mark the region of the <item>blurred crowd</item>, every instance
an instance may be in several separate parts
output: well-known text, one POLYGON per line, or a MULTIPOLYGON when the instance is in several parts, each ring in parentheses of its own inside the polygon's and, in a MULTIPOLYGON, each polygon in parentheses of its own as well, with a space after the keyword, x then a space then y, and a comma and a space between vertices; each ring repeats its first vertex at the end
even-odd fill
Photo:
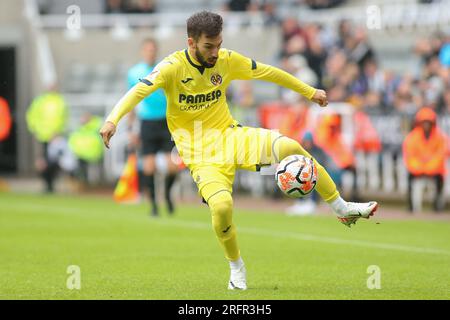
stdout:
MULTIPOLYGON (((315 145, 322 149, 331 161, 325 167, 341 169, 336 173, 350 172, 355 176, 352 191, 356 190, 356 179, 365 180, 366 187, 371 184, 374 190, 383 188, 386 192, 404 192, 408 194, 409 210, 420 212, 424 181, 421 181, 420 193, 414 185, 417 180, 430 180, 434 199, 434 211, 442 211, 446 207, 443 198, 444 181, 447 174, 446 162, 450 155, 450 35, 439 31, 426 38, 418 38, 411 52, 418 62, 414 68, 402 73, 383 68, 379 56, 369 40, 365 26, 355 26, 350 21, 342 20, 336 28, 332 29, 316 23, 300 23, 295 17, 281 20, 282 44, 278 59, 281 67, 301 80, 313 86, 327 90, 330 103, 345 103, 350 107, 352 144, 343 138, 347 124, 342 119, 342 114, 327 115, 319 119, 311 120, 310 106, 301 96, 289 90, 281 90, 279 102, 258 104, 250 89, 240 84, 239 94, 233 94, 237 105, 248 107, 248 101, 252 101, 259 113, 262 126, 279 129, 283 133, 296 139, 303 143, 313 135, 315 145), (356 176, 361 165, 371 172, 362 179, 356 176)), ((341 173, 333 178, 340 182, 341 173)), ((358 199, 358 194, 354 191, 352 197, 358 199)))
MULTIPOLYGON (((441 211, 445 208, 444 193, 444 183, 450 184, 447 165, 450 153, 450 32, 436 31, 425 37, 417 39, 410 53, 417 61, 407 72, 397 72, 384 68, 382 58, 371 43, 365 26, 352 24, 349 20, 341 20, 337 26, 325 26, 318 23, 304 23, 293 17, 279 18, 274 2, 263 0, 224 0, 222 10, 229 11, 264 11, 265 25, 276 25, 280 27, 281 47, 275 63, 304 82, 327 91, 330 103, 346 103, 350 108, 350 122, 339 112, 311 120, 313 108, 299 95, 289 90, 281 89, 278 101, 261 103, 250 82, 235 82, 227 94, 233 115, 247 125, 274 128, 306 145, 310 145, 313 155, 322 152, 323 162, 339 185, 342 180, 342 174, 346 172, 353 174, 352 199, 359 200, 357 179, 375 191, 381 188, 387 193, 407 193, 410 211, 420 211, 423 186, 428 179, 434 187, 434 210, 441 211), (344 136, 350 133, 353 138, 351 144, 344 136), (350 124, 353 131, 347 131, 350 124)), ((158 0, 105 0, 105 13, 152 13, 157 11, 158 0)), ((298 0, 298 5, 307 5, 314 9, 331 7, 345 2, 338 0, 298 0)))
MULTIPOLYGON (((104 0, 105 13, 153 13, 157 12, 158 0, 104 0)), ((274 16, 275 6, 273 1, 267 0, 224 0, 221 9, 225 11, 242 12, 249 11, 247 12, 262 11, 272 17, 274 16)), ((313 9, 317 9, 332 8, 346 1, 344 0, 298 0, 296 1, 291 1, 295 5, 306 5, 313 9)))
POLYGON ((349 101, 357 108, 362 108, 368 112, 396 112, 414 115, 418 109, 424 106, 431 106, 438 114, 450 112, 449 90, 450 86, 450 34, 436 34, 431 37, 419 39, 416 44, 412 53, 420 57, 420 64, 417 69, 410 73, 398 74, 380 67, 376 53, 368 40, 366 28, 361 26, 354 26, 348 21, 344 20, 340 22, 336 32, 316 24, 309 24, 301 26, 296 19, 288 18, 282 22, 283 42, 280 58, 285 69, 312 84, 327 89, 330 101, 349 101))
POLYGON ((124 13, 155 13, 157 9, 156 4, 157 4, 155 0, 105 0, 105 13, 115 14, 124 13))

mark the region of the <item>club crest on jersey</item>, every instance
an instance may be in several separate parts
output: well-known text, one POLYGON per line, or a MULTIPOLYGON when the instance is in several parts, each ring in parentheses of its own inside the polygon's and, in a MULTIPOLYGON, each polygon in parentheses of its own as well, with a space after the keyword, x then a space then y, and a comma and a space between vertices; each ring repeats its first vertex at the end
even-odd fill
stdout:
POLYGON ((212 74, 210 79, 212 84, 217 86, 221 84, 222 83, 222 79, 221 75, 218 74, 218 73, 214 73, 212 74))

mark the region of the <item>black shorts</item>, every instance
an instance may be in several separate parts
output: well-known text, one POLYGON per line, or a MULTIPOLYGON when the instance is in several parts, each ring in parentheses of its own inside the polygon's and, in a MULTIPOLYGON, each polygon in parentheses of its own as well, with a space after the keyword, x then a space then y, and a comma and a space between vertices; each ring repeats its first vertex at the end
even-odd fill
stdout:
POLYGON ((158 152, 162 152, 166 153, 171 152, 175 144, 171 139, 171 135, 168 129, 166 119, 162 119, 160 120, 141 120, 141 126, 140 135, 141 139, 142 155, 148 155, 155 154, 158 152))

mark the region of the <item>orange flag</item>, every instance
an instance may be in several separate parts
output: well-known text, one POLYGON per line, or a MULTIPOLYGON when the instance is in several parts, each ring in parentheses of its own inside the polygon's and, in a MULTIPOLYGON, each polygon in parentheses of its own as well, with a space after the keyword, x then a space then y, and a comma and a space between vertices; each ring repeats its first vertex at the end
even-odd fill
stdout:
POLYGON ((130 202, 136 202, 139 200, 138 179, 137 162, 137 158, 135 154, 131 154, 128 158, 124 169, 116 187, 114 191, 114 200, 119 203, 130 202))

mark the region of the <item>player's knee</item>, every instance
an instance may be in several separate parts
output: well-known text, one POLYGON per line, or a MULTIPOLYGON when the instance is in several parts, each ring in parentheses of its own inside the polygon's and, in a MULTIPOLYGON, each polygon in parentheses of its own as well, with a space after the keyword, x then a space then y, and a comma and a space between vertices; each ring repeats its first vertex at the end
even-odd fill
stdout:
POLYGON ((296 141, 290 138, 284 136, 280 138, 279 138, 277 142, 279 142, 275 146, 275 151, 277 155, 278 153, 278 160, 280 161, 286 157, 290 155, 301 154, 303 154, 303 149, 300 144, 296 141))
POLYGON ((223 191, 213 196, 209 199, 208 204, 212 212, 212 214, 222 219, 229 214, 231 214, 232 210, 233 203, 231 195, 228 191, 223 191))
POLYGON ((233 204, 231 195, 228 191, 224 191, 217 194, 210 198, 208 202, 211 211, 212 217, 212 222, 213 228, 217 236, 223 240, 225 240, 231 236, 233 231, 232 218, 232 208, 233 204))

